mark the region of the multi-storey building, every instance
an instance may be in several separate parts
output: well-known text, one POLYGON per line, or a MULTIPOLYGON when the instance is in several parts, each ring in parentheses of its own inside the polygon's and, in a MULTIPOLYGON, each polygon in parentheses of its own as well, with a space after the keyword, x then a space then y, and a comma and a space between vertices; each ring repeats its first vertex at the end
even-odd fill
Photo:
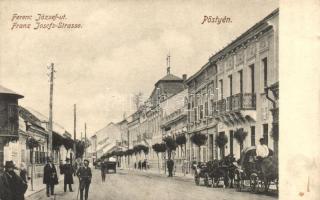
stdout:
MULTIPOLYGON (((185 134, 186 136, 187 130, 187 107, 188 89, 184 89, 184 90, 176 94, 169 97, 160 103, 160 106, 162 110, 163 115, 162 115, 160 127, 161 127, 163 137, 170 136, 174 138, 179 134, 185 134)), ((182 171, 182 165, 186 157, 186 153, 187 149, 185 144, 182 146, 178 146, 175 152, 174 151, 174 156, 175 164, 177 171, 182 171)))
MULTIPOLYGON (((276 87, 279 79, 278 72, 278 15, 279 11, 276 10, 256 24, 224 48, 210 58, 208 62, 196 73, 187 80, 189 91, 189 97, 188 132, 191 134, 195 132, 200 132, 208 135, 207 143, 201 150, 201 160, 206 161, 221 157, 223 153, 228 154, 234 154, 238 159, 240 155, 240 146, 235 139, 234 134, 236 130, 241 130, 248 134, 243 143, 244 146, 254 146, 262 136, 272 150, 274 145, 272 142, 271 131, 273 121, 270 110, 274 108, 271 100, 278 98, 266 92, 270 86, 276 87), (223 150, 216 147, 215 140, 219 134, 227 136, 228 141, 223 150)), ((191 154, 189 160, 195 160, 195 146, 189 143, 191 154)))

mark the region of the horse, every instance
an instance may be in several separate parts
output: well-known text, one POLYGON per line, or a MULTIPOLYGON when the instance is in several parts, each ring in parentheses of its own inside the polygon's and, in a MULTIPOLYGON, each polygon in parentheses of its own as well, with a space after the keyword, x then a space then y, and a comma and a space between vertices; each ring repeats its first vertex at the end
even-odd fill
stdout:
POLYGON ((217 188, 218 187, 219 181, 222 177, 224 181, 224 187, 230 186, 229 185, 228 171, 227 166, 224 165, 224 161, 219 160, 215 159, 215 160, 207 162, 208 174, 209 177, 212 181, 212 185, 213 187, 215 183, 217 188))
POLYGON ((263 159, 260 164, 261 172, 261 177, 264 183, 265 188, 265 192, 267 192, 269 188, 270 184, 270 182, 274 181, 278 189, 278 158, 277 160, 274 156, 270 156, 268 157, 263 159))

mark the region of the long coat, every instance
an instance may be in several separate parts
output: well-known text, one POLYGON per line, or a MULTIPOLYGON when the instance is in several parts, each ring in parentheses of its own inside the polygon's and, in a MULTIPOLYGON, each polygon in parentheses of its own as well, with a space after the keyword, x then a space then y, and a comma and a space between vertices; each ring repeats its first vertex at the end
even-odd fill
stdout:
POLYGON ((85 186, 85 185, 89 185, 91 182, 92 177, 92 173, 90 167, 84 168, 86 167, 80 167, 77 172, 78 173, 76 173, 80 180, 80 186, 81 188, 85 186))
POLYGON ((54 164, 52 164, 52 168, 49 164, 46 164, 44 168, 44 172, 43 181, 44 184, 56 184, 54 185, 58 184, 58 180, 56 168, 55 168, 54 164))
POLYGON ((9 174, 5 172, 6 173, 1 174, 0 177, 0 199, 3 200, 24 200, 24 193, 26 192, 28 185, 23 181, 21 177, 20 177, 15 173, 14 172, 9 175, 9 174))
POLYGON ((62 172, 64 175, 64 183, 67 184, 73 184, 74 182, 73 183, 73 178, 74 170, 71 164, 65 164, 65 166, 64 164, 62 168, 62 172))

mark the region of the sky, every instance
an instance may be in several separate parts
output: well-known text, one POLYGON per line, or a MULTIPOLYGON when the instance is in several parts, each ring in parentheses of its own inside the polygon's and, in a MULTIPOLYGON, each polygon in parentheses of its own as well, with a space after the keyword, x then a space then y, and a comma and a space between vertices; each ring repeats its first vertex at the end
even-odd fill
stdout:
MULTIPOLYGON (((49 114, 49 89, 48 66, 53 62, 56 70, 54 82, 53 111, 53 120, 65 127, 69 132, 73 134, 73 105, 77 104, 77 135, 84 131, 84 123, 87 123, 87 132, 89 136, 111 122, 121 121, 125 112, 127 116, 134 112, 134 106, 131 99, 134 93, 142 92, 145 99, 150 95, 155 83, 166 74, 166 58, 169 52, 171 56, 171 73, 180 77, 185 73, 189 77, 196 72, 207 62, 209 57, 221 49, 256 23, 278 7, 278 1, 270 0, 244 0, 184 1, 180 0, 172 1, 148 1, 144 0, 130 1, 105 1, 101 0, 89 1, 80 0, 74 1, 42 1, 24 2, 4 0, 0 2, 0 84, 24 96, 19 102, 22 106, 34 109, 45 115, 49 114), (37 14, 54 15, 66 15, 65 23, 81 23, 82 29, 52 29, 48 30, 18 29, 10 30, 12 26, 12 17, 15 13, 19 15, 31 15, 36 18, 37 14), (208 23, 201 24, 205 16, 229 17, 233 22, 224 24, 208 23)), ((28 23, 21 19, 18 23, 28 23)))

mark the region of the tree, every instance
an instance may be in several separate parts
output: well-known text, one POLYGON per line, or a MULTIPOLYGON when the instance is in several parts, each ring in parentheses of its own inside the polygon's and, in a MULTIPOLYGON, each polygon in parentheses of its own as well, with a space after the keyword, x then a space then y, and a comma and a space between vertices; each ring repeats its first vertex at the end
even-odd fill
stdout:
POLYGON ((192 143, 198 146, 198 156, 197 161, 200 162, 200 156, 201 146, 205 145, 207 140, 207 135, 200 133, 202 132, 198 132, 196 133, 195 133, 192 135, 190 139, 191 139, 192 143))
POLYGON ((158 168, 160 174, 160 168, 159 157, 159 153, 162 153, 166 151, 166 144, 164 143, 157 143, 153 145, 152 146, 153 150, 156 152, 158 160, 158 168))
POLYGON ((180 145, 180 147, 183 152, 183 147, 182 149, 183 145, 187 144, 186 143, 186 139, 187 140, 185 135, 183 132, 182 134, 178 134, 176 137, 176 142, 179 147, 180 145))
POLYGON ((134 94, 133 98, 133 102, 136 108, 136 110, 138 110, 142 101, 142 99, 143 93, 141 92, 137 92, 139 93, 134 94))
POLYGON ((171 159, 172 150, 173 152, 177 147, 178 146, 176 142, 173 138, 174 137, 168 136, 164 138, 163 139, 164 143, 165 142, 168 153, 168 158, 171 159))
POLYGON ((228 139, 226 135, 225 136, 224 132, 221 132, 216 138, 215 142, 218 147, 219 147, 220 151, 221 158, 222 157, 226 156, 225 155, 225 150, 224 148, 228 141, 228 139))
POLYGON ((76 140, 76 158, 82 158, 84 154, 85 146, 85 145, 84 141, 76 140))
POLYGON ((248 134, 248 133, 243 130, 243 128, 239 128, 241 129, 236 129, 235 134, 234 132, 234 137, 240 145, 240 152, 242 152, 243 148, 243 143, 248 134))

